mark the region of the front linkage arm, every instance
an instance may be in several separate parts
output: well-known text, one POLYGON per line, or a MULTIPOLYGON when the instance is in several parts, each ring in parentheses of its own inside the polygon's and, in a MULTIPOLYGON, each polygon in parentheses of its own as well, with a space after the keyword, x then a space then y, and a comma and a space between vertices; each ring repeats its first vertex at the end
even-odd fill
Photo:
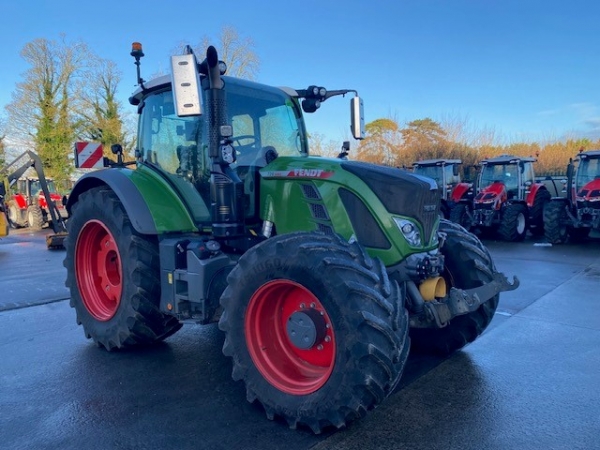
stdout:
POLYGON ((451 288, 446 298, 440 301, 432 301, 424 303, 424 314, 417 316, 411 318, 411 326, 419 328, 426 327, 430 327, 432 322, 439 328, 445 327, 450 321, 454 317, 474 312, 486 302, 501 292, 516 290, 520 284, 518 278, 514 275, 512 284, 504 274, 496 272, 493 276, 493 280, 489 283, 475 288, 467 289, 461 289, 451 288))

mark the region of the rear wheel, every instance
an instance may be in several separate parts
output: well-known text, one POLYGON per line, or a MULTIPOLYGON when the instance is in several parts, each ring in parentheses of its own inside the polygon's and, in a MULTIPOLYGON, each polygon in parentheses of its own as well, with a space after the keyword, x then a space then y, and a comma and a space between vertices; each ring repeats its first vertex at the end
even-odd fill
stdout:
POLYGON ((95 188, 81 194, 77 203, 73 205, 72 214, 68 222, 68 235, 65 241, 66 253, 64 265, 67 269, 67 285, 71 294, 71 305, 76 311, 78 324, 83 325, 85 336, 108 350, 160 341, 176 332, 182 326, 174 317, 162 314, 159 310, 160 289, 158 245, 153 238, 136 234, 129 218, 117 196, 108 188, 95 188))
MULTIPOLYGON (((477 237, 451 222, 441 220, 439 231, 446 233, 446 240, 441 250, 445 260, 445 270, 443 275, 448 286, 461 289, 467 289, 481 286, 492 281, 495 269, 491 256, 488 251, 477 237)), ((413 328, 410 333, 413 349, 418 352, 442 355, 447 355, 461 348, 476 339, 490 323, 498 306, 499 294, 481 305, 476 311, 453 318, 447 326, 440 329, 431 329, 413 328)))
POLYGON ((42 209, 38 206, 29 206, 27 212, 27 222, 30 229, 36 231, 41 230, 44 224, 44 219, 42 209))
POLYGON ((263 406, 269 419, 281 415, 293 429, 299 424, 307 425, 317 434, 326 426, 343 427, 347 422, 364 415, 390 394, 400 379, 409 351, 408 317, 402 292, 395 281, 390 282, 381 260, 370 258, 357 243, 350 244, 337 237, 313 233, 292 233, 271 238, 246 252, 228 277, 228 286, 220 299, 224 310, 218 326, 226 333, 223 353, 233 359, 233 379, 245 381, 248 401, 258 400, 263 406))
POLYGON ((507 205, 503 213, 501 222, 497 230, 499 235, 503 240, 511 242, 516 242, 524 240, 528 227, 528 219, 527 208, 524 204, 517 203, 507 205))
POLYGON ((460 225, 468 231, 471 229, 472 225, 471 217, 471 213, 470 209, 468 205, 464 203, 458 203, 451 209, 449 219, 451 221, 460 225))

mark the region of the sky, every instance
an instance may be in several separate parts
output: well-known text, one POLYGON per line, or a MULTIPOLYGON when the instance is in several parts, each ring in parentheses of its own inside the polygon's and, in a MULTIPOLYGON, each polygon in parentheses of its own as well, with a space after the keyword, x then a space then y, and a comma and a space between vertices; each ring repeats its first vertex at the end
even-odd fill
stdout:
MULTIPOLYGON (((78 0, 3 0, 0 11, 0 117, 6 118, 5 106, 28 67, 19 54, 24 45, 39 37, 57 41, 63 33, 68 41, 85 41, 97 55, 115 62, 123 74, 118 96, 126 109, 135 110, 126 102, 136 85, 135 65, 129 53, 134 40, 143 43, 142 78, 167 69, 171 52, 181 42, 197 45, 205 35, 213 38, 216 45, 223 26, 233 26, 243 38, 252 38, 260 63, 257 81, 271 85, 305 88, 312 84, 332 89, 356 89, 364 102, 366 123, 379 118, 392 118, 402 124, 427 117, 442 123, 461 123, 474 134, 491 133, 501 143, 530 141, 542 142, 571 137, 600 138, 600 31, 600 2, 575 0, 416 0, 380 1, 295 0, 187 2, 108 0, 93 2, 78 0)), ((308 131, 339 143, 350 138, 349 98, 334 97, 306 118, 308 131)))

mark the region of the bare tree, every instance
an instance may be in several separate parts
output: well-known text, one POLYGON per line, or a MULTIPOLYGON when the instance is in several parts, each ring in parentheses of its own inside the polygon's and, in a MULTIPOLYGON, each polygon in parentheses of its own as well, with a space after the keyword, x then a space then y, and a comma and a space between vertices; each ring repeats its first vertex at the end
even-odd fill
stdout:
POLYGON ((224 26, 221 31, 220 36, 216 39, 206 36, 203 37, 198 45, 194 46, 194 51, 200 60, 203 58, 209 45, 213 45, 217 50, 219 55, 219 59, 223 61, 227 64, 227 75, 251 80, 255 80, 259 70, 260 59, 254 50, 255 46, 253 40, 248 37, 241 37, 236 29, 231 26, 224 26))
POLYGON ((308 138, 309 146, 311 154, 317 156, 330 157, 328 158, 336 157, 340 152, 340 147, 335 140, 326 140, 325 134, 317 133, 309 133, 308 138))
POLYGON ((78 137, 82 139, 102 143, 105 157, 115 158, 110 149, 113 144, 122 144, 125 151, 129 152, 133 149, 134 139, 126 134, 123 119, 123 105, 117 99, 117 89, 122 77, 122 73, 113 61, 108 60, 95 56, 84 78, 78 83, 77 96, 78 107, 77 112, 77 119, 78 137))
POLYGON ((27 143, 36 150, 43 162, 47 173, 60 181, 68 178, 71 168, 68 157, 71 151, 74 135, 74 125, 72 119, 72 96, 73 80, 85 62, 87 54, 87 46, 82 43, 67 43, 63 35, 60 41, 51 41, 40 37, 26 44, 21 51, 21 55, 30 67, 24 74, 24 81, 18 83, 12 95, 12 100, 6 107, 8 114, 8 131, 15 140, 27 143))

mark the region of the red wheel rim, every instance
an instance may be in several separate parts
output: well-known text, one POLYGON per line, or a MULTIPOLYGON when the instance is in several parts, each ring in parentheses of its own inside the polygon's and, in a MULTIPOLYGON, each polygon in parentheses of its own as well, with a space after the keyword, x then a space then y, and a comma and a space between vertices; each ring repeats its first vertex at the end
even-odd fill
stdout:
POLYGON ((118 247, 112 234, 104 224, 97 220, 89 220, 83 227, 78 237, 75 250, 75 269, 78 287, 84 304, 89 313, 96 319, 100 321, 108 321, 114 316, 119 306, 122 292, 122 267, 118 247))
POLYGON ((300 284, 287 280, 274 280, 263 285, 253 295, 246 310, 245 323, 245 337, 250 355, 256 367, 268 382, 281 391, 289 394, 304 395, 314 392, 324 385, 333 371, 336 349, 333 325, 322 304, 310 291, 300 284), (324 321, 325 334, 308 349, 300 349, 291 341, 286 328, 292 314, 310 310, 317 311, 324 321))

